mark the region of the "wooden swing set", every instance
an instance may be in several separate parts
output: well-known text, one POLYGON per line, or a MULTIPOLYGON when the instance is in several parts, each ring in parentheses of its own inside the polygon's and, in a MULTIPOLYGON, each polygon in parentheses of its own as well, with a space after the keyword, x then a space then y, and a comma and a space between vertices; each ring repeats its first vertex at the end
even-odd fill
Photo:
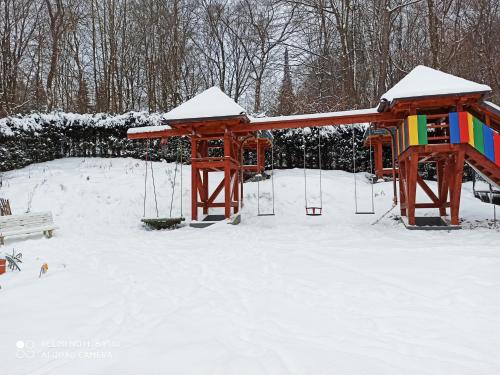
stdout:
MULTIPOLYGON (((263 173, 265 168, 265 151, 271 149, 272 168, 274 169, 274 154, 271 137, 262 137, 263 131, 283 129, 318 127, 369 123, 370 127, 366 138, 370 152, 370 165, 374 162, 376 177, 392 175, 394 182, 393 203, 399 203, 401 216, 406 226, 411 229, 419 226, 419 219, 414 212, 418 208, 437 208, 442 219, 450 209, 450 215, 446 228, 459 227, 460 196, 464 161, 473 166, 494 185, 500 186, 500 110, 484 101, 484 95, 490 91, 473 89, 437 95, 404 96, 388 100, 384 98, 377 108, 316 114, 275 117, 253 118, 243 111, 224 114, 223 106, 238 106, 233 101, 219 90, 216 97, 209 100, 212 107, 220 103, 221 112, 201 113, 182 113, 183 106, 192 107, 194 103, 201 108, 209 108, 201 99, 203 93, 166 114, 163 126, 129 129, 128 139, 165 139, 182 136, 189 137, 191 144, 191 220, 198 221, 201 209, 203 215, 208 215, 210 208, 224 208, 224 218, 230 220, 239 215, 243 203, 243 176, 244 172, 263 173), (434 192, 420 175, 418 166, 432 162, 436 167, 438 179, 438 189, 434 192), (382 147, 389 147, 393 156, 391 169, 383 168, 382 157, 382 147), (243 151, 256 151, 258 160, 255 165, 244 165, 243 151), (209 187, 210 177, 215 172, 223 173, 211 194, 209 187), (417 185, 429 197, 430 202, 416 202, 417 185), (223 193, 223 202, 216 201, 223 193)), ((304 168, 305 209, 308 215, 322 215, 321 163, 320 159, 319 206, 309 206, 307 174, 304 168)), ((356 214, 373 214, 373 189, 371 210, 365 212, 357 210, 357 190, 355 181, 356 214)), ((261 212, 259 203, 259 215, 274 215, 274 194, 273 190, 273 209, 268 213, 261 212)), ((355 152, 353 148, 353 171, 356 171, 355 152)), ((321 156, 321 137, 319 137, 319 159, 321 156)), ((274 189, 274 170, 270 178, 274 189)))
MULTIPOLYGON (((265 118, 266 122, 261 119, 255 119, 253 124, 247 115, 242 115, 200 119, 176 119, 167 121, 168 127, 160 130, 141 132, 139 128, 128 134, 128 139, 155 139, 159 138, 165 140, 171 137, 188 136, 191 142, 191 217, 194 221, 198 220, 200 211, 207 216, 210 208, 224 208, 224 218, 229 219, 238 214, 240 209, 243 205, 243 172, 263 173, 265 169, 265 153, 269 148, 274 155, 272 139, 259 136, 262 130, 284 129, 291 128, 304 128, 314 126, 327 126, 333 123, 340 124, 348 123, 353 124, 365 122, 376 119, 381 122, 394 121, 393 115, 387 114, 379 114, 374 110, 366 111, 357 111, 340 112, 317 119, 311 119, 306 117, 277 119, 273 118, 265 118), (244 150, 257 152, 257 165, 244 165, 243 160, 243 154, 244 150), (210 175, 214 172, 224 172, 222 177, 210 195, 209 188, 210 175), (224 156, 212 156, 212 151, 222 151, 224 156), (224 193, 224 202, 215 202, 221 193, 224 193)), ((319 137, 318 157, 320 170, 319 181, 319 205, 311 206, 308 200, 308 179, 305 167, 306 163, 306 151, 304 143, 304 185, 305 211, 308 216, 318 216, 322 214, 321 150, 321 137, 319 137)), ((273 209, 268 213, 258 212, 262 216, 274 215, 274 192, 272 193, 273 209)), ((272 186, 274 176, 273 172, 271 176, 272 186)), ((272 165, 274 165, 274 156, 272 156, 272 165)))

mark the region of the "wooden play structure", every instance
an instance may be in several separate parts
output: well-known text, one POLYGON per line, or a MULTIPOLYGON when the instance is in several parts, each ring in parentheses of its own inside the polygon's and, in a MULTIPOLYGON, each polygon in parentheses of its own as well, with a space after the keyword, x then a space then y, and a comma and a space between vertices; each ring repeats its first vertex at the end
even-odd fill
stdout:
POLYGON ((416 214, 416 210, 422 208, 434 208, 438 210, 439 218, 448 228, 459 227, 460 196, 464 162, 468 164, 490 184, 498 188, 500 184, 500 108, 484 99, 492 91, 489 87, 419 65, 382 97, 377 108, 337 112, 277 117, 254 118, 217 88, 210 88, 166 114, 163 126, 129 129, 128 139, 166 139, 170 137, 189 137, 191 142, 191 219, 197 222, 200 209, 204 216, 209 216, 209 208, 224 208, 224 219, 236 218, 243 203, 243 172, 248 171, 261 174, 265 168, 264 153, 272 144, 272 138, 264 135, 266 131, 277 129, 300 128, 369 123, 371 129, 366 138, 374 148, 375 173, 378 178, 389 176, 398 181, 399 193, 394 192, 394 202, 399 201, 400 212, 407 228, 414 228, 425 225, 416 214), (425 163, 434 163, 437 169, 438 189, 434 192, 419 175, 419 166, 425 163), (216 171, 224 173, 213 192, 209 194, 209 176, 216 171), (390 147, 394 165, 385 168, 382 163, 383 147, 390 147), (246 149, 257 153, 257 164, 245 165, 243 156, 246 149), (421 188, 429 198, 429 202, 416 202, 417 185, 421 188), (224 191, 224 202, 216 202, 217 198, 224 191))

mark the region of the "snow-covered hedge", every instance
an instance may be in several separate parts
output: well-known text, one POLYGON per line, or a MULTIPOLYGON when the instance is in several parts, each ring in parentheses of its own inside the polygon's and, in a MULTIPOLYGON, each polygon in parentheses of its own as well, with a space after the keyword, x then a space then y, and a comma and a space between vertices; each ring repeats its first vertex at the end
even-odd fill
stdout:
MULTIPOLYGON (((129 127, 157 125, 160 121, 160 115, 143 112, 131 112, 115 116, 107 114, 81 114, 54 112, 55 113, 41 114, 37 113, 25 116, 14 116, 0 119, 0 170, 3 171, 22 167, 35 162, 46 161, 69 156, 130 157, 144 157, 144 143, 127 141, 126 132, 129 127)), ((152 156, 155 160, 159 158, 159 146, 156 142, 153 146, 152 156)), ((166 159, 172 160, 172 152, 164 150, 166 159)))
POLYGON ((0 134, 4 136, 14 136, 20 132, 40 131, 49 126, 64 128, 65 129, 74 126, 83 126, 95 128, 112 129, 127 129, 134 126, 159 125, 161 119, 161 115, 157 113, 150 114, 146 112, 130 112, 120 115, 111 115, 103 113, 93 114, 81 114, 58 112, 44 114, 40 112, 25 116, 20 115, 0 119, 0 134))
MULTIPOLYGON (((143 158, 145 154, 145 142, 127 140, 126 131, 131 127, 160 125, 161 115, 156 113, 150 114, 146 112, 131 112, 120 115, 98 114, 79 114, 57 112, 46 114, 34 114, 0 119, 0 172, 23 167, 32 163, 46 161, 64 157, 128 157, 143 158)), ((364 126, 355 126, 329 127, 321 129, 321 150, 322 168, 352 171, 352 135, 354 130, 357 153, 357 166, 360 171, 368 169, 369 155, 367 149, 362 146, 364 126)), ((302 168, 304 164, 303 155, 304 139, 306 143, 306 163, 309 168, 318 168, 318 129, 292 129, 274 131, 275 146, 274 151, 275 168, 302 168)), ((156 161, 163 157, 168 161, 174 161, 176 157, 178 139, 174 139, 172 144, 162 149, 158 141, 151 142, 151 158, 156 161)), ((184 160, 188 160, 190 153, 188 139, 183 140, 184 160)), ((247 162, 251 162, 256 156, 249 153, 247 162)), ((267 158, 270 167, 271 156, 268 151, 267 158)), ((389 164, 390 153, 385 156, 389 164)))

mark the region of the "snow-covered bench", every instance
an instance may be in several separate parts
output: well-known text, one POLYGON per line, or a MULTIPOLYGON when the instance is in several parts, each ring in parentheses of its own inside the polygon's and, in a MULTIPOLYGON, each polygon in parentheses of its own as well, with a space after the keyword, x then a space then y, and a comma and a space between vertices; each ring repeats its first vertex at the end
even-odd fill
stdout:
POLYGON ((41 212, 39 213, 29 213, 18 215, 0 216, 0 245, 4 245, 4 237, 16 235, 28 234, 32 233, 41 232, 48 238, 52 237, 52 232, 57 228, 54 224, 51 212, 41 212))

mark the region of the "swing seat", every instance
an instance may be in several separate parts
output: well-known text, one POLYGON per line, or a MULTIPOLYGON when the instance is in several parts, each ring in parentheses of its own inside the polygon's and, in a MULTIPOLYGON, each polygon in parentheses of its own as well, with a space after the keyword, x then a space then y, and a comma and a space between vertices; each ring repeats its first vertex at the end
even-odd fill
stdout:
POLYGON ((479 199, 480 200, 485 203, 491 203, 495 205, 500 205, 500 191, 493 190, 492 192, 491 192, 487 190, 483 191, 479 191, 475 190, 474 193, 475 198, 479 199))
POLYGON ((306 215, 309 216, 321 216, 322 214, 322 207, 306 207, 306 215))
POLYGON ((182 224, 180 223, 186 219, 183 217, 179 217, 177 218, 142 218, 141 221, 149 227, 153 229, 159 230, 164 229, 169 229, 177 227, 177 225, 182 224))
POLYGON ((355 214, 358 215, 366 215, 375 214, 375 212, 373 211, 355 211, 355 214))

